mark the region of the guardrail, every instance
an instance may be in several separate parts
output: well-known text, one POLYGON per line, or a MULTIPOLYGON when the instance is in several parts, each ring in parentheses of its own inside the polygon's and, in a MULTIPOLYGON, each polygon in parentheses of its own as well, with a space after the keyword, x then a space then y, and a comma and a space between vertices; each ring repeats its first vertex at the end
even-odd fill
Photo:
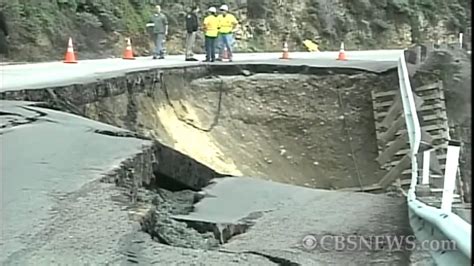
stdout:
MULTIPOLYGON (((409 78, 409 75, 405 59, 405 53, 402 51, 398 64, 399 85, 405 118, 405 121, 409 137, 410 148, 411 152, 412 170, 411 182, 409 190, 407 194, 407 201, 410 213, 414 214, 418 217, 431 224, 432 228, 436 227, 440 233, 444 235, 447 239, 455 241, 457 248, 460 252, 457 256, 466 256, 459 261, 469 261, 471 258, 471 225, 455 214, 451 212, 451 206, 441 209, 429 206, 417 199, 416 190, 419 179, 417 155, 418 157, 421 140, 421 129, 417 114, 414 97, 409 78)), ((414 219, 410 214, 410 220, 414 219)), ((434 234, 432 229, 431 234, 434 234)), ((452 262, 454 260, 447 260, 452 262)))

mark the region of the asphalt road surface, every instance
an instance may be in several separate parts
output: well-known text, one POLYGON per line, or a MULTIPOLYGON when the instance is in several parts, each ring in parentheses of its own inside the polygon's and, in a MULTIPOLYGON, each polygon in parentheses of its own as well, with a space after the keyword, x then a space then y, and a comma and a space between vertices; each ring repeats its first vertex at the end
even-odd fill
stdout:
POLYGON ((18 250, 28 247, 32 236, 47 229, 48 225, 55 217, 57 210, 55 206, 69 193, 79 190, 83 185, 98 179, 118 166, 122 161, 133 156, 141 151, 144 146, 151 145, 151 142, 130 138, 121 138, 109 136, 94 132, 98 130, 104 130, 120 132, 126 131, 114 127, 80 117, 47 109, 34 107, 22 102, 0 101, 0 138, 2 154, 1 165, 1 231, 0 246, 2 251, 0 255, 0 262, 18 250))
MULTIPOLYGON (((202 62, 186 62, 182 56, 170 56, 163 60, 153 60, 149 57, 145 58, 137 58, 137 60, 108 59, 102 60, 89 60, 81 61, 77 64, 65 64, 61 62, 11 65, 0 67, 0 91, 5 91, 52 87, 69 85, 73 84, 91 82, 112 76, 121 75, 125 73, 130 72, 153 68, 161 68, 187 66, 205 64, 202 62)), ((320 67, 346 67, 360 69, 365 69, 370 71, 379 72, 395 67, 400 54, 402 50, 382 50, 378 51, 359 51, 347 52, 347 61, 337 61, 337 52, 303 53, 290 53, 290 60, 279 60, 281 54, 275 53, 243 54, 236 54, 233 64, 246 63, 252 63, 256 64, 263 63, 300 65, 308 65, 320 67)), ((229 64, 227 61, 213 64, 229 64)), ((202 59, 203 55, 198 55, 197 58, 202 59)))
MULTIPOLYGON (((101 176, 115 168, 124 160, 132 157, 152 143, 131 137, 125 138, 103 135, 100 130, 120 132, 124 130, 72 115, 32 106, 31 103, 0 101, 0 136, 2 152, 0 265, 130 265, 134 260, 144 265, 276 265, 275 258, 302 265, 366 265, 372 263, 382 263, 404 265, 414 256, 409 252, 353 252, 302 248, 302 238, 308 234, 362 234, 366 235, 385 234, 410 234, 405 199, 359 193, 329 192, 250 179, 228 178, 208 189, 212 196, 197 205, 197 212, 181 218, 232 223, 253 213, 261 213, 248 233, 236 237, 219 251, 208 251, 185 249, 158 244, 140 230, 139 225, 129 219, 126 200, 118 201, 125 191, 112 185, 98 182, 101 176)), ((83 61, 76 65, 65 65, 59 62, 38 64, 3 66, 1 70, 1 91, 51 87, 80 82, 93 81, 104 77, 141 69, 201 64, 183 61, 182 57, 169 57, 162 61, 143 58, 131 62, 118 59, 83 61)), ((312 64, 336 67, 350 67, 384 70, 393 67, 401 51, 347 52, 348 62, 336 61, 337 53, 292 54, 291 64, 312 64)), ((239 54, 235 59, 256 63, 281 62, 276 58, 280 54, 239 54)))
POLYGON ((387 196, 362 193, 336 192, 306 188, 249 178, 240 177, 217 180, 205 190, 208 196, 196 205, 194 212, 184 216, 174 216, 181 220, 208 222, 223 224, 236 224, 245 219, 254 218, 255 224, 244 234, 235 237, 222 248, 229 252, 256 252, 283 259, 302 265, 408 265, 410 260, 428 258, 428 254, 405 252, 390 250, 372 250, 368 249, 350 250, 335 246, 334 237, 362 236, 366 237, 387 235, 401 237, 413 234, 408 223, 406 202, 404 198, 392 198, 387 196), (319 241, 317 246, 304 245, 302 240, 313 235, 319 241))

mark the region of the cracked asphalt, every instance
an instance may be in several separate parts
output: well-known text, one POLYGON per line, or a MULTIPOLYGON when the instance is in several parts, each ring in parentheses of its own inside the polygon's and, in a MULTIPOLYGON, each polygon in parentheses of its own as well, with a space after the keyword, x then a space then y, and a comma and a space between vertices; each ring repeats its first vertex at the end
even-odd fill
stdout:
POLYGON ((151 145, 150 141, 133 138, 118 138, 96 133, 95 130, 103 130, 123 132, 124 130, 76 116, 47 109, 35 107, 30 103, 20 102, 0 101, 0 138, 2 151, 1 206, 1 215, 0 262, 6 259, 19 250, 30 248, 31 244, 30 238, 47 230, 49 226, 57 217, 59 211, 56 205, 62 201, 68 194, 76 191, 86 184, 99 179, 105 174, 120 165, 122 161, 138 153, 145 147, 151 145))

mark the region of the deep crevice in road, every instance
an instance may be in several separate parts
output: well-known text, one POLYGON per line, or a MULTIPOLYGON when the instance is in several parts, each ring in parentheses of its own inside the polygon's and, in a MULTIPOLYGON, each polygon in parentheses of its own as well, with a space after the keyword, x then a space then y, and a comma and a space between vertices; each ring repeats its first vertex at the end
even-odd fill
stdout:
POLYGON ((244 253, 258 255, 258 256, 262 256, 277 264, 277 265, 284 266, 300 266, 301 264, 290 261, 290 260, 279 257, 277 257, 262 253, 260 252, 250 251, 244 253))

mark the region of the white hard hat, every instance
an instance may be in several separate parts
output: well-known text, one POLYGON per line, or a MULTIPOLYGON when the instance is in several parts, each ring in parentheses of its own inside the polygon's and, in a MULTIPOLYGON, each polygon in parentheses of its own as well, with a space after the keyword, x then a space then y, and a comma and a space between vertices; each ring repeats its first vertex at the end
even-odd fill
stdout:
POLYGON ((217 11, 215 7, 210 7, 208 10, 209 12, 216 13, 217 11))
POLYGON ((228 11, 228 6, 224 4, 224 6, 223 4, 220 8, 220 10, 228 11))

